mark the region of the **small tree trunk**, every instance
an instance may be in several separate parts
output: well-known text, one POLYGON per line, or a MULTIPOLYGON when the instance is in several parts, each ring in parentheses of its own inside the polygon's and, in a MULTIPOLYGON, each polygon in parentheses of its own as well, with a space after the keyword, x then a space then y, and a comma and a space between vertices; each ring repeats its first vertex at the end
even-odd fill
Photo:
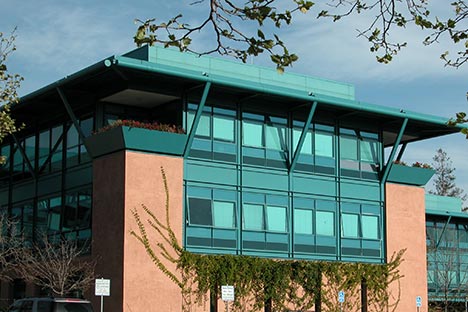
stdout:
POLYGON ((367 302, 368 304, 367 293, 367 282, 365 278, 363 278, 361 282, 361 310, 362 312, 366 312, 368 311, 367 302))

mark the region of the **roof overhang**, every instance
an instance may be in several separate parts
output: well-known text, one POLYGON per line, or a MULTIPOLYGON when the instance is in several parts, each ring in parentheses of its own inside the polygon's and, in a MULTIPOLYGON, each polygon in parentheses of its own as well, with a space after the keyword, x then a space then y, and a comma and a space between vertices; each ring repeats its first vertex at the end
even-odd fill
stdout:
MULTIPOLYGON (((199 89, 207 82, 211 82, 213 92, 228 93, 241 99, 253 97, 293 108, 309 103, 318 102, 316 115, 329 115, 341 120, 351 119, 355 122, 372 123, 383 129, 384 146, 393 146, 404 119, 409 119, 401 143, 407 143, 459 132, 464 126, 448 126, 446 118, 423 114, 356 101, 351 97, 335 96, 323 94, 308 86, 299 88, 283 86, 258 79, 245 79, 241 76, 224 75, 215 70, 177 66, 166 63, 162 64, 142 57, 136 58, 130 53, 125 56, 112 56, 80 71, 23 97, 20 102, 12 106, 15 116, 21 120, 23 116, 34 116, 49 110, 64 109, 57 91, 61 87, 70 99, 93 99, 120 103, 131 101, 132 105, 147 107, 152 103, 164 103, 179 98, 183 90, 199 89)), ((82 101, 76 100, 70 102, 73 107, 79 106, 82 101)))

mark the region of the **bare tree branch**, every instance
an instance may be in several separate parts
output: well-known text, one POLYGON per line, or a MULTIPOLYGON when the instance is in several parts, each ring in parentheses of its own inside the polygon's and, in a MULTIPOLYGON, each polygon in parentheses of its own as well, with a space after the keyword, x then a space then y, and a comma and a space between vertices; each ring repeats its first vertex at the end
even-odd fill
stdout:
POLYGON ((12 279, 12 271, 16 270, 17 264, 14 260, 15 251, 23 245, 23 237, 16 220, 9 219, 5 213, 0 213, 0 280, 9 281, 12 279))
POLYGON ((95 262, 83 259, 83 255, 87 253, 87 246, 78 246, 76 242, 61 240, 59 243, 51 242, 45 236, 42 242, 34 244, 32 247, 19 248, 16 252, 16 261, 21 264, 17 266, 16 271, 22 278, 39 286, 49 290, 55 295, 64 296, 68 295, 77 291, 84 291, 91 286, 95 278, 94 274, 95 262))

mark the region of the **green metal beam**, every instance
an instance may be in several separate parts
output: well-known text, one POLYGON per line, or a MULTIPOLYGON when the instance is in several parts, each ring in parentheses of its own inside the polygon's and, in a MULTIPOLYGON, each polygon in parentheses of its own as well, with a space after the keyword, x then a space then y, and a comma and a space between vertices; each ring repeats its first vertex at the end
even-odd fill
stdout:
POLYGON ((293 172, 297 163, 299 156, 301 150, 307 134, 310 125, 315 112, 318 104, 315 100, 311 106, 308 116, 303 128, 300 138, 290 165, 289 170, 290 173, 293 172))
POLYGON ((63 143, 63 139, 65 135, 68 131, 70 126, 72 126, 66 124, 64 130, 57 140, 57 141, 50 152, 48 156, 41 167, 39 168, 38 173, 40 174, 49 164, 54 154, 57 150, 59 145, 63 143))
POLYGON ((402 125, 399 132, 394 144, 390 155, 384 170, 384 173, 382 177, 382 184, 385 184, 388 178, 389 173, 391 168, 392 167, 394 158, 398 147, 400 143, 402 138, 408 122, 408 118, 404 118, 402 125))
POLYGON ((198 125, 202 114, 211 85, 211 81, 207 81, 205 85, 201 100, 200 102, 194 119, 190 130, 188 135, 186 144, 184 152, 184 157, 187 157, 193 142, 198 125))
POLYGON ((402 146, 396 159, 398 161, 400 161, 407 146, 407 143, 403 143, 405 144, 402 144, 402 146))
POLYGON ((444 234, 449 223, 450 223, 452 216, 449 216, 445 224, 444 225, 444 226, 441 233, 440 232, 439 238, 435 247, 436 247, 436 249, 438 248, 441 242, 442 238, 442 237, 444 234))
POLYGON ((92 154, 90 149, 87 144, 86 139, 86 137, 79 124, 79 122, 74 113, 66 96, 60 87, 56 87, 56 89, 63 103, 65 108, 75 127, 78 133, 80 138, 85 146, 87 151, 91 158, 92 158, 92 154))
POLYGON ((26 161, 26 164, 34 179, 36 179, 36 175, 33 167, 25 151, 18 140, 14 133, 11 134, 18 149, 19 149, 20 153, 25 161, 26 161))

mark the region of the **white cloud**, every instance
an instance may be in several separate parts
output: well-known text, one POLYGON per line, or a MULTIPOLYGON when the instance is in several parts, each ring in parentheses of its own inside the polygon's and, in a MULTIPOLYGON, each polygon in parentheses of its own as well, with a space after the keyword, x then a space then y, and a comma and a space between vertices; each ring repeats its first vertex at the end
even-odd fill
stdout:
POLYGON ((287 41, 291 49, 299 54, 300 60, 296 66, 302 71, 335 79, 354 81, 371 81, 377 79, 385 81, 411 81, 437 75, 438 79, 456 76, 462 78, 468 74, 468 65, 458 70, 444 67, 444 63, 440 59, 440 54, 449 49, 453 45, 446 40, 431 46, 425 46, 421 43, 427 34, 413 25, 403 29, 394 28, 391 33, 393 40, 401 42, 408 42, 408 47, 402 49, 390 64, 386 65, 378 64, 369 50, 370 45, 364 37, 357 38, 357 28, 364 29, 369 25, 371 20, 365 15, 348 17, 334 23, 329 20, 316 19, 312 12, 311 15, 298 16, 296 22, 287 33, 287 41))

